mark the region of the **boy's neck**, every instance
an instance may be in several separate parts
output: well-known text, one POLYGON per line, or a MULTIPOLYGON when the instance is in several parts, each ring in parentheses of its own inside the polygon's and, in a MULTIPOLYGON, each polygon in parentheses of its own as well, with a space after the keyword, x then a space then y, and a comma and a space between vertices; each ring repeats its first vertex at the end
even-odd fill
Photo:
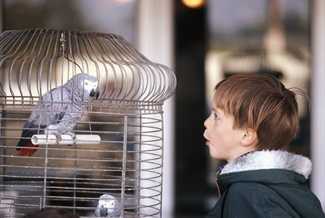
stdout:
POLYGON ((252 152, 256 151, 256 149, 257 148, 253 147, 248 149, 244 149, 240 151, 239 151, 231 157, 226 160, 228 162, 232 161, 242 156, 244 156, 252 152))

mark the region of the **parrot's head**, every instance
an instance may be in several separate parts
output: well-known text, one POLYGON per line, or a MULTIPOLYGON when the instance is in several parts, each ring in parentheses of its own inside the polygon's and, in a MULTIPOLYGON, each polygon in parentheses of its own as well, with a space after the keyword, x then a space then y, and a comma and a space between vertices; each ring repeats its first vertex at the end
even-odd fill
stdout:
POLYGON ((110 217, 113 216, 119 216, 121 208, 121 206, 118 200, 113 196, 109 194, 102 194, 104 195, 100 196, 97 207, 95 211, 95 215, 98 216, 110 217))
POLYGON ((79 94, 82 95, 83 99, 87 99, 90 97, 94 97, 98 98, 99 94, 98 86, 98 82, 97 78, 88 74, 84 73, 79 73, 71 78, 67 85, 72 84, 73 88, 73 91, 75 91, 74 87, 75 88, 76 88, 79 94))

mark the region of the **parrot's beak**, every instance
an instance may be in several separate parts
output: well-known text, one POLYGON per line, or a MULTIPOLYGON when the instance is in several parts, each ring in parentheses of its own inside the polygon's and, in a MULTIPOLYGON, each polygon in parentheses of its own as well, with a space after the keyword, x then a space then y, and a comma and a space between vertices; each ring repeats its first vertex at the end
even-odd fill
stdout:
POLYGON ((104 216, 104 217, 108 215, 107 213, 107 209, 102 207, 100 210, 100 216, 104 216))
POLYGON ((95 97, 95 99, 98 99, 99 95, 99 91, 98 90, 94 90, 94 88, 90 93, 90 97, 95 97))

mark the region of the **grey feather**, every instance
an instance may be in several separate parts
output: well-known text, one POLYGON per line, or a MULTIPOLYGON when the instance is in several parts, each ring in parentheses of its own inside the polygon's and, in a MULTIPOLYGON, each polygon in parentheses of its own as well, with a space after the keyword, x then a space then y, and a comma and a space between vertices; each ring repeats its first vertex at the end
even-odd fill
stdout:
POLYGON ((81 118, 83 112, 85 108, 85 103, 89 101, 91 92, 97 89, 98 83, 97 79, 94 77, 84 73, 81 73, 74 76, 66 83, 62 86, 56 88, 47 93, 42 97, 40 102, 34 109, 28 121, 31 122, 35 125, 43 126, 47 126, 45 129, 45 134, 53 134, 57 135, 66 134, 72 134, 71 132, 81 118))

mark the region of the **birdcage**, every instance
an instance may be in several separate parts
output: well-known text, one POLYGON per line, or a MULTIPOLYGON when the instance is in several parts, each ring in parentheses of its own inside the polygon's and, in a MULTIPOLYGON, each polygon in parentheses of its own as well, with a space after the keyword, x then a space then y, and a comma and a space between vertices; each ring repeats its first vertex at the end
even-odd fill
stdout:
POLYGON ((38 29, 34 30, 6 31, 0 35, 0 130, 0 217, 20 217, 33 211, 44 208, 66 209, 83 217, 161 217, 163 134, 163 101, 172 95, 176 86, 175 76, 169 68, 150 61, 138 52, 120 36, 101 33, 38 29), (75 79, 81 75, 87 79, 75 79))

